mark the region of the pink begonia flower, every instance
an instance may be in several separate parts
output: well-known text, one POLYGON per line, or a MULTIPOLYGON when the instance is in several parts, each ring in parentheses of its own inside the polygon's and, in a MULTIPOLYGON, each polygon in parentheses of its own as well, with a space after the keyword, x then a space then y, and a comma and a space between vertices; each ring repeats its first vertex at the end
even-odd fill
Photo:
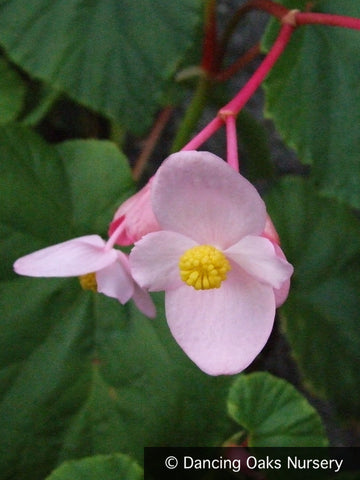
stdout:
POLYGON ((127 245, 131 245, 148 233, 154 231, 158 231, 160 227, 153 213, 150 198, 152 178, 139 192, 138 192, 127 200, 118 208, 110 225, 109 232, 110 237, 118 228, 116 244, 125 246, 127 245), (119 228, 121 224, 121 230, 119 228))
POLYGON ((254 187, 244 178, 218 157, 208 152, 187 151, 173 154, 162 164, 154 178, 152 188, 152 205, 154 213, 162 230, 148 234, 136 243, 130 255, 130 265, 134 279, 144 288, 154 291, 165 290, 166 317, 173 336, 188 356, 206 373, 213 375, 238 373, 248 366, 265 345, 273 326, 276 305, 275 290, 284 297, 283 287, 288 282, 293 270, 278 246, 263 236, 267 215, 264 203, 254 187))
POLYGON ((155 307, 148 293, 137 285, 131 276, 128 258, 123 252, 112 248, 106 248, 106 243, 99 235, 87 235, 70 240, 39 250, 18 259, 14 264, 14 269, 17 274, 35 277, 57 277, 86 276, 81 283, 91 285, 91 275, 95 274, 94 286, 97 291, 116 299, 123 304, 132 298, 138 309, 151 318, 155 316, 155 307))
MULTIPOLYGON (((124 246, 132 245, 146 234, 151 232, 160 230, 160 226, 153 212, 151 202, 151 189, 152 177, 144 187, 120 205, 115 214, 109 228, 109 237, 118 229, 116 244, 124 246)), ((267 214, 264 231, 262 235, 269 239, 274 243, 280 245, 280 240, 278 234, 269 216, 267 214)))

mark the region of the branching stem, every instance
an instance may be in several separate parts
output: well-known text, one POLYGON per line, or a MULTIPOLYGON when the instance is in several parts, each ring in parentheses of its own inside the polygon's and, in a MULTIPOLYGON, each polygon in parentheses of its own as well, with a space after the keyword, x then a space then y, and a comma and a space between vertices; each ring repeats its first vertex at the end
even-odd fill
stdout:
POLYGON ((216 132, 224 123, 223 112, 230 112, 235 116, 237 115, 265 78, 284 50, 291 37, 294 30, 293 26, 287 24, 283 25, 273 46, 258 68, 249 80, 236 96, 226 105, 219 111, 217 117, 213 120, 187 144, 181 150, 192 150, 196 149, 216 132))
POLYGON ((169 106, 164 108, 160 113, 153 127, 145 141, 144 146, 139 156, 136 161, 132 171, 132 174, 135 181, 139 180, 153 151, 160 136, 162 132, 169 120, 172 114, 173 108, 169 106))
POLYGON ((360 19, 352 17, 330 14, 310 12, 299 12, 296 16, 296 22, 298 26, 302 25, 311 24, 318 24, 332 26, 336 26, 340 27, 353 29, 360 30, 360 19))

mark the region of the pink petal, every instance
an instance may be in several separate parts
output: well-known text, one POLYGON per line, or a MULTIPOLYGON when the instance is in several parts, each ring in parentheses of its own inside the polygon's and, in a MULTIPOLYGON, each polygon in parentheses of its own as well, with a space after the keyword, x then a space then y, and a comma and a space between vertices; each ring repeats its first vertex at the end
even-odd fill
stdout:
POLYGON ((269 215, 267 215, 266 220, 264 231, 263 230, 262 236, 263 236, 267 238, 274 243, 280 245, 280 240, 279 236, 271 219, 269 215))
POLYGON ((117 258, 117 254, 115 250, 104 251, 105 242, 99 235, 89 235, 80 237, 36 251, 17 260, 14 265, 14 269, 16 273, 35 277, 59 277, 78 276, 97 271, 113 263, 117 258))
MULTIPOLYGON (((96 276, 98 291, 112 298, 118 299, 120 303, 124 304, 134 295, 134 282, 132 278, 128 267, 121 263, 122 256, 127 257, 119 251, 119 260, 100 270, 96 274, 96 276)), ((122 262, 128 261, 127 258, 122 262)))
POLYGON ((265 205, 254 187, 244 178, 218 157, 208 152, 184 151, 172 155, 162 164, 154 178, 152 192, 153 209, 162 229, 175 231, 192 238, 200 244, 209 244, 223 248, 227 248, 244 236, 250 234, 261 234, 264 229, 266 216, 265 205))
POLYGON ((118 227, 123 226, 120 229, 115 243, 121 245, 131 245, 141 238, 146 234, 160 229, 159 225, 153 213, 150 197, 151 179, 142 189, 123 203, 118 209, 115 214, 109 229, 109 237, 113 234, 118 227))
POLYGON ((135 304, 140 311, 150 318, 154 318, 156 315, 156 309, 154 304, 148 292, 143 289, 134 282, 134 293, 132 298, 135 304))
POLYGON ((267 284, 275 288, 280 288, 283 283, 289 279, 293 272, 293 267, 286 261, 285 257, 281 258, 276 255, 274 246, 269 239, 258 236, 246 236, 234 245, 224 251, 227 257, 235 262, 244 270, 259 281, 267 284))
MULTIPOLYGON (((288 296, 290 287, 290 278, 284 282, 279 289, 274 289, 275 299, 277 308, 281 306, 284 303, 288 296)), ((276 244, 274 246, 276 254, 279 258, 285 259, 285 256, 281 248, 276 244)))
POLYGON ((98 291, 112 298, 118 299, 120 303, 124 304, 131 298, 133 299, 135 304, 140 311, 151 318, 155 317, 156 313, 155 307, 149 294, 135 283, 131 275, 128 257, 122 252, 118 250, 118 261, 101 270, 96 273, 96 276, 98 291))
POLYGON ((196 242, 184 236, 174 232, 164 231, 147 234, 142 240, 135 244, 130 254, 130 264, 133 277, 140 286, 151 291, 157 291, 166 290, 178 287, 183 283, 180 277, 178 262, 181 256, 188 249, 196 245, 196 242))
POLYGON ((276 304, 276 308, 279 308, 286 300, 288 296, 290 288, 290 278, 283 283, 279 289, 274 289, 275 300, 276 304))
POLYGON ((112 221, 109 227, 108 236, 112 236, 117 229, 117 235, 116 240, 114 244, 117 244, 122 246, 126 246, 131 245, 136 241, 135 236, 130 230, 128 226, 128 222, 125 215, 124 215, 112 221), (122 226, 121 230, 119 227, 122 226))
POLYGON ((258 282, 235 267, 228 275, 227 280, 223 282, 219 289, 197 291, 185 285, 179 288, 166 292, 166 314, 170 329, 177 342, 189 357, 205 372, 211 375, 232 374, 238 373, 245 369, 255 358, 263 348, 272 330, 275 313, 275 302, 272 288, 258 282))

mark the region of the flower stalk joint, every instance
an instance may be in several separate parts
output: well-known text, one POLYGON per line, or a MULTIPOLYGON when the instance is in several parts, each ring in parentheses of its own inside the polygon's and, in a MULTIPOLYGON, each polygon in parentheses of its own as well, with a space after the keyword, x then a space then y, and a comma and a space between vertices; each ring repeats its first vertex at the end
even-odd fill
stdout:
POLYGON ((297 9, 293 9, 289 11, 281 18, 281 22, 284 26, 286 24, 291 26, 295 28, 296 26, 297 28, 297 14, 301 11, 297 9))

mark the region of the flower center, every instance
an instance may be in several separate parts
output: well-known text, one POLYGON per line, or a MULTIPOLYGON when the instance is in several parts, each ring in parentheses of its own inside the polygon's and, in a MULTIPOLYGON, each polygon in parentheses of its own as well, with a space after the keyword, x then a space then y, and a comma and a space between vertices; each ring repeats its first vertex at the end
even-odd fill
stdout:
POLYGON ((191 286, 197 290, 203 290, 215 288, 219 288, 226 277, 227 272, 231 270, 231 266, 223 253, 211 245, 201 245, 190 248, 182 255, 179 261, 179 266, 181 279, 188 285, 191 286))
POLYGON ((96 292, 97 292, 97 288, 96 275, 95 273, 90 273, 83 275, 79 276, 79 280, 81 287, 85 290, 90 290, 96 292))

